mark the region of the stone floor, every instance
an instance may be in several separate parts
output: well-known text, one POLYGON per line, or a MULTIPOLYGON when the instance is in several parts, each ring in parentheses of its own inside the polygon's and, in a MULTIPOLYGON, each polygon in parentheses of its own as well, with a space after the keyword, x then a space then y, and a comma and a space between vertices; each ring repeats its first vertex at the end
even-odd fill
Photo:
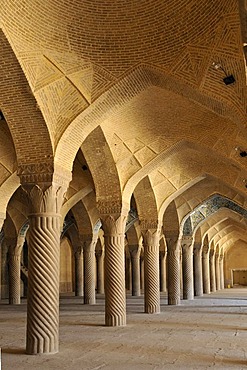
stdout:
POLYGON ((97 299, 97 304, 93 306, 82 305, 80 298, 70 296, 61 298, 60 333, 60 353, 53 355, 47 355, 29 356, 25 354, 25 337, 26 301, 17 307, 9 306, 5 300, 0 301, 0 345, 2 349, 2 370, 38 370, 42 369, 77 370, 130 370, 193 369, 247 369, 247 288, 234 288, 203 296, 192 301, 182 301, 181 306, 167 306, 167 300, 164 294, 161 298, 161 314, 149 315, 143 313, 143 297, 127 297, 127 315, 128 325, 124 327, 104 327, 104 301, 102 296, 97 299))

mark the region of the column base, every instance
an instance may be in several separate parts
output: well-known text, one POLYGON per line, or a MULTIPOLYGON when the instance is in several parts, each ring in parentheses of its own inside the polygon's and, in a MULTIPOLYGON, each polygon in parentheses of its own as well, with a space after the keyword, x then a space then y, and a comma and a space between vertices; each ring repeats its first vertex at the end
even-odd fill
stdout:
POLYGON ((58 353, 59 349, 58 342, 57 338, 54 343, 52 340, 47 341, 46 339, 42 338, 40 339, 34 338, 30 340, 27 339, 27 341, 26 354, 31 355, 49 354, 53 354, 58 353))
POLYGON ((95 298, 84 298, 84 304, 92 305, 96 304, 96 302, 95 298))
POLYGON ((19 299, 10 299, 9 302, 10 305, 20 305, 21 304, 21 300, 19 299))
POLYGON ((107 316, 109 315, 105 316, 105 325, 108 326, 126 326, 126 315, 120 316, 121 317, 117 316, 107 316))
POLYGON ((175 299, 171 298, 169 299, 168 297, 168 305, 180 305, 180 299, 175 299))
POLYGON ((158 306, 147 306, 149 307, 145 307, 145 313, 150 314, 159 314, 160 312, 160 307, 158 306))

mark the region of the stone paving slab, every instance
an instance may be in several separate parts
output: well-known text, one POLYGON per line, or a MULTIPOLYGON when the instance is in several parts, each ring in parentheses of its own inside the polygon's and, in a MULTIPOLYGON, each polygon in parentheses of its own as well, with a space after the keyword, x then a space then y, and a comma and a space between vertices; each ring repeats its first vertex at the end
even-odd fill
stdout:
POLYGON ((20 306, 9 306, 5 300, 0 302, 0 344, 2 348, 2 370, 32 370, 50 369, 69 370, 127 370, 198 369, 247 369, 247 289, 228 289, 188 301, 181 301, 181 306, 168 306, 165 294, 161 298, 161 313, 152 315, 144 314, 143 297, 127 297, 127 319, 128 325, 124 327, 104 327, 104 301, 102 296, 98 297, 96 305, 92 306, 83 305, 81 298, 69 296, 61 298, 60 312, 60 353, 53 355, 47 355, 29 356, 25 354, 26 303, 25 299, 20 306))

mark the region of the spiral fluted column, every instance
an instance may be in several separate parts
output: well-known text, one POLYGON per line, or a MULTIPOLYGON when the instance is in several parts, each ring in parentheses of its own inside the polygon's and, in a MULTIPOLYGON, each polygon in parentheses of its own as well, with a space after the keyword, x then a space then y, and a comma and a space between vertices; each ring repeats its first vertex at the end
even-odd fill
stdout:
POLYGON ((182 259, 183 281, 183 299, 187 299, 190 300, 194 299, 194 292, 193 271, 193 238, 188 236, 184 236, 181 241, 182 253, 182 259))
POLYGON ((176 305, 180 304, 180 244, 177 242, 171 240, 168 244, 167 247, 168 270, 168 305, 176 305))
POLYGON ((167 251, 160 251, 159 254, 160 272, 160 292, 166 292, 167 290, 166 270, 166 261, 167 251))
POLYGON ((96 257, 96 261, 97 279, 97 293, 100 294, 104 294, 104 254, 103 250, 99 250, 95 252, 96 257))
POLYGON ((21 264, 21 255, 19 254, 9 253, 9 304, 20 304, 21 302, 21 286, 20 282, 21 276, 20 272, 21 264))
POLYGON ((82 297, 84 293, 84 283, 83 264, 83 250, 81 246, 79 246, 76 251, 74 255, 75 257, 75 296, 79 296, 82 297))
POLYGON ((27 326, 27 341, 26 350, 28 354, 54 353, 58 351, 59 304, 59 271, 60 249, 60 212, 64 191, 63 187, 53 185, 43 190, 37 185, 30 187, 28 192, 31 205, 31 212, 29 215, 29 226, 28 277, 27 326))
POLYGON ((140 249, 138 245, 136 246, 130 245, 129 248, 131 258, 131 262, 132 282, 132 296, 140 296, 140 249))
POLYGON ((222 253, 220 256, 220 283, 221 289, 224 289, 225 288, 224 277, 224 256, 222 253))
POLYGON ((215 256, 215 269, 216 285, 216 290, 220 290, 221 289, 220 274, 220 257, 219 253, 216 253, 215 256))
POLYGON ((83 242, 84 264, 84 304, 95 304, 96 300, 95 293, 96 278, 95 273, 96 273, 95 266, 95 246, 97 241, 98 235, 93 234, 95 235, 82 236, 81 238, 83 242))
POLYGON ((7 242, 6 238, 5 238, 2 243, 0 251, 1 255, 1 290, 0 288, 1 295, 1 299, 5 299, 9 297, 9 282, 8 263, 8 253, 9 245, 7 242))
POLYGON ((210 293, 210 277, 209 258, 209 249, 208 245, 204 245, 202 251, 202 263, 203 281, 203 293, 208 294, 210 293))
POLYGON ((143 251, 141 251, 140 258, 140 285, 141 291, 144 291, 144 285, 145 279, 144 274, 145 276, 144 271, 144 256, 143 251))
POLYGON ((160 312, 160 292, 159 269, 159 247, 160 231, 160 227, 157 222, 153 221, 145 220, 141 220, 141 227, 143 239, 144 253, 144 280, 145 278, 144 287, 144 298, 145 312, 151 314, 160 312))
POLYGON ((132 273, 131 258, 126 252, 125 254, 125 286, 127 291, 131 290, 132 288, 132 273))
POLYGON ((125 243, 124 245, 125 236, 124 232, 127 218, 126 215, 107 215, 103 214, 101 217, 104 233, 105 245, 105 322, 106 326, 122 326, 126 325, 126 307, 125 284, 125 269, 124 263, 125 259, 124 252, 125 243))
POLYGON ((210 275, 210 288, 211 292, 215 292, 216 290, 216 285, 215 262, 215 250, 210 250, 209 257, 210 275))
POLYGON ((194 244, 194 280, 195 296, 202 296, 203 294, 203 287, 202 268, 202 249, 201 244, 194 244))

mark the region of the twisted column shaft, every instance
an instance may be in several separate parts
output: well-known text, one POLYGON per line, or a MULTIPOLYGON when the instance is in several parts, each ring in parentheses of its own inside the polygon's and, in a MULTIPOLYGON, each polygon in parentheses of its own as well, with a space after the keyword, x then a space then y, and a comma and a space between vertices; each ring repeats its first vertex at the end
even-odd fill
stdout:
POLYGON ((95 274, 95 245, 97 241, 97 236, 95 236, 88 239, 84 240, 83 246, 84 258, 84 304, 95 304, 96 300, 95 293, 95 283, 96 279, 95 274))
POLYGON ((126 253, 125 258, 125 284, 126 290, 131 290, 132 286, 132 277, 131 279, 132 273, 131 258, 126 253))
POLYGON ((220 274, 220 257, 218 253, 216 253, 215 256, 215 268, 216 284, 216 290, 220 290, 221 289, 220 274))
POLYGON ((194 298, 194 294, 193 273, 193 249, 192 238, 183 238, 182 243, 182 259, 183 281, 183 299, 188 299, 190 300, 194 298))
POLYGON ((84 288, 83 290, 84 285, 83 266, 83 252, 80 248, 80 250, 76 252, 74 256, 75 256, 75 296, 80 296, 82 297, 84 293, 84 288))
POLYGON ((97 293, 100 294, 104 294, 104 252, 102 251, 97 251, 96 254, 97 273, 97 293))
POLYGON ((172 244, 168 246, 167 256, 168 260, 168 305, 176 305, 180 304, 180 250, 178 244, 172 244))
POLYGON ((141 290, 144 290, 144 280, 145 282, 144 273, 144 256, 143 253, 140 257, 140 286, 141 290))
POLYGON ((209 249, 203 247, 202 256, 202 262, 203 280, 203 293, 208 294, 210 293, 210 276, 209 259, 209 249))
POLYGON ((36 185, 32 183, 26 187, 30 202, 29 227, 28 273, 27 321, 26 342, 26 350, 28 354, 54 353, 58 351, 59 313, 59 280, 60 258, 60 213, 65 187, 54 183, 47 188, 47 184, 36 185))
POLYGON ((140 296, 140 257, 138 252, 130 252, 131 256, 132 274, 132 296, 140 296))
POLYGON ((194 282, 195 292, 195 296, 202 296, 203 294, 203 287, 202 268, 202 251, 201 246, 194 246, 194 282))
POLYGON ((211 292, 215 292, 216 290, 216 286, 215 269, 215 251, 211 249, 209 258, 210 272, 210 286, 211 292))
POLYGON ((166 272, 166 259, 167 253, 166 251, 162 251, 159 253, 160 259, 160 292, 166 292, 167 290, 166 272))
POLYGON ((108 215, 101 218, 104 232, 105 246, 105 320, 106 326, 122 326, 126 325, 126 308, 125 285, 125 268, 124 263, 125 259, 124 250, 124 243, 125 237, 124 233, 126 221, 126 216, 120 215, 121 216, 108 215))
POLYGON ((143 237, 144 251, 144 295, 145 313, 160 313, 160 294, 159 271, 159 236, 160 232, 158 228, 158 230, 146 230, 142 232, 143 237))
POLYGON ((30 222, 29 235, 29 264, 28 262, 29 270, 28 299, 27 310, 27 354, 33 354, 58 352, 58 335, 59 313, 59 283, 60 231, 60 218, 56 215, 31 215, 29 218, 30 222))
POLYGON ((21 265, 20 266, 21 258, 20 254, 14 254, 10 253, 9 256, 9 304, 20 304, 21 302, 21 285, 20 281, 21 277, 20 269, 21 265))
POLYGON ((224 258, 222 254, 220 257, 220 283, 221 289, 224 289, 225 288, 224 279, 224 258))

